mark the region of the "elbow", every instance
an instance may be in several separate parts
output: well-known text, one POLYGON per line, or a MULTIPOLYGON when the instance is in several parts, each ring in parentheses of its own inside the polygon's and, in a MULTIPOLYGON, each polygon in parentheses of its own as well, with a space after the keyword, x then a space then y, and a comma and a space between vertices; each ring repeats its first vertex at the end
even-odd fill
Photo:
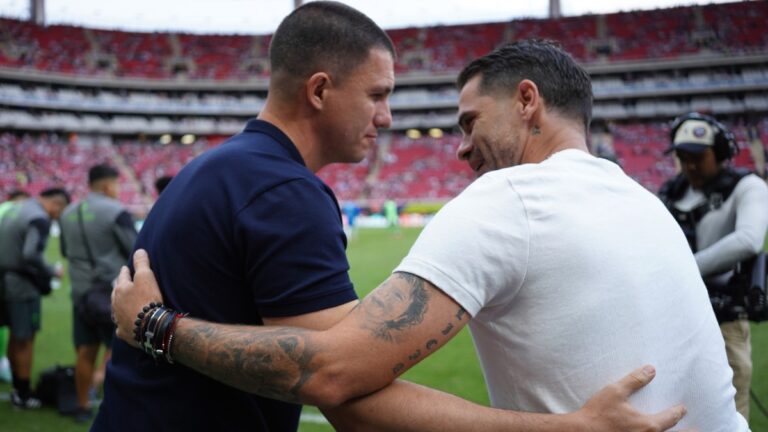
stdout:
POLYGON ((742 239, 742 243, 745 249, 749 251, 749 256, 758 254, 762 251, 764 246, 765 238, 764 233, 762 236, 755 233, 751 235, 745 235, 742 239))
POLYGON ((301 398, 305 403, 316 406, 322 409, 333 409, 356 397, 361 395, 360 386, 361 377, 355 378, 348 372, 350 368, 345 368, 340 365, 334 365, 317 370, 301 389, 301 398))

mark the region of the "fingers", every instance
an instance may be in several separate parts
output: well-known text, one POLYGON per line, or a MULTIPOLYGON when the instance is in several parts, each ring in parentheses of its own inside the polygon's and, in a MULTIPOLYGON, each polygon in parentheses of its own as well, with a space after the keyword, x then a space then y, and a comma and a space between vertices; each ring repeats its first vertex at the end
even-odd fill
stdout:
POLYGON ((144 249, 137 249, 134 253, 133 261, 134 263, 134 267, 135 271, 144 270, 149 270, 150 268, 149 257, 147 253, 144 249))
POLYGON ((132 282, 129 269, 125 266, 122 266, 120 272, 118 276, 116 285, 114 286, 119 286, 127 284, 132 282))
POLYGON ((675 426, 683 417, 687 412, 687 408, 683 405, 678 405, 671 408, 665 410, 653 416, 655 420, 660 427, 660 430, 667 430, 675 426))
POLYGON ((653 366, 647 365, 633 371, 628 375, 617 382, 620 391, 625 397, 629 397, 629 396, 645 386, 652 381, 656 374, 656 370, 653 366))
POLYGON ((137 249, 134 253, 133 261, 134 263, 134 270, 133 285, 126 284, 127 287, 131 287, 131 295, 134 301, 142 301, 145 305, 151 301, 156 302, 162 302, 162 295, 160 291, 159 286, 153 271, 150 267, 150 262, 148 254, 145 249, 137 249))

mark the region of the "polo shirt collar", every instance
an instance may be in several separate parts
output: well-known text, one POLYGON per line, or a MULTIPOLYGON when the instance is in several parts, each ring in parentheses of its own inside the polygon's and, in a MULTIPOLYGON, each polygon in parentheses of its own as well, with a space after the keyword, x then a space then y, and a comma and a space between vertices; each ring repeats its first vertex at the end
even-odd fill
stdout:
POLYGON ((246 125, 245 130, 247 132, 263 133, 271 137, 285 149, 293 160, 306 166, 303 158, 293 142, 291 140, 286 134, 274 125, 266 121, 258 119, 250 119, 246 125))

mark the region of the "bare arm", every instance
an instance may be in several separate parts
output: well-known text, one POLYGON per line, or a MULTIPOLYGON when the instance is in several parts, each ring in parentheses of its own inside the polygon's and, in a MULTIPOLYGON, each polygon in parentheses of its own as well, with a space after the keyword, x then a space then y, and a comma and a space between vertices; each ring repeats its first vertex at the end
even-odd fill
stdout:
MULTIPOLYGON (((649 382, 654 374, 636 371, 618 383, 606 387, 576 413, 561 415, 518 413, 479 406, 451 395, 409 383, 397 382, 382 391, 368 395, 372 391, 387 385, 397 376, 445 343, 465 325, 470 317, 455 302, 427 282, 409 274, 394 274, 347 316, 326 317, 317 329, 341 320, 333 329, 322 331, 285 327, 250 327, 215 324, 192 319, 181 319, 174 339, 173 354, 176 360, 200 372, 238 388, 281 400, 319 405, 339 430, 456 431, 474 430, 579 431, 663 431, 677 423, 684 413, 684 407, 675 407, 657 415, 643 415, 633 410, 626 401, 629 395, 649 382)), ((123 269, 113 296, 113 306, 118 326, 118 336, 134 345, 131 335, 136 312, 148 302, 162 300, 145 253, 137 252, 135 256, 135 284, 131 282, 127 269, 123 269)), ((317 319, 274 320, 270 323, 306 325, 317 319)))
POLYGON ((480 431, 578 431, 601 432, 630 431, 662 431, 672 427, 684 416, 684 409, 680 407, 669 409, 655 415, 641 415, 627 402, 630 395, 649 383, 655 376, 654 368, 642 368, 634 371, 617 382, 604 388, 590 399, 581 409, 573 413, 557 414, 522 413, 481 406, 439 391, 400 380, 372 395, 350 401, 337 408, 322 410, 336 430, 344 432, 419 432, 432 431, 449 432, 480 431))

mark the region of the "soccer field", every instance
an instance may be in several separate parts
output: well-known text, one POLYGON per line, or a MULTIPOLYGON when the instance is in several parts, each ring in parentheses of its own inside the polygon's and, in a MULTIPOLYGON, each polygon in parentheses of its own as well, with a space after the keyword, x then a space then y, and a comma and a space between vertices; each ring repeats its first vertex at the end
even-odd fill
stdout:
MULTIPOLYGON (((452 393, 482 404, 488 403, 483 379, 468 332, 465 330, 442 349, 409 371, 404 378, 452 393)), ((362 230, 350 242, 348 251, 351 267, 351 275, 359 294, 363 296, 385 279, 406 253, 418 234, 418 230, 404 228, 399 235, 386 230, 362 230)), ((34 366, 35 374, 55 364, 74 364, 74 351, 71 341, 71 304, 68 291, 68 281, 64 280, 61 288, 45 299, 43 306, 43 328, 37 339, 34 366)), ((48 409, 32 412, 19 412, 12 410, 8 400, 9 384, 0 384, 0 432, 54 432, 86 431, 88 426, 75 424, 71 419, 59 416, 54 410, 48 409)), ((752 341, 754 366, 753 389, 764 403, 768 402, 768 324, 753 325, 752 341)), ((319 412, 313 408, 306 408, 300 431, 305 432, 324 432, 333 430, 329 425, 323 424, 319 412)), ((753 403, 750 424, 754 432, 768 432, 768 421, 753 403)), ((58 242, 53 238, 49 246, 49 259, 58 260, 58 242)))

